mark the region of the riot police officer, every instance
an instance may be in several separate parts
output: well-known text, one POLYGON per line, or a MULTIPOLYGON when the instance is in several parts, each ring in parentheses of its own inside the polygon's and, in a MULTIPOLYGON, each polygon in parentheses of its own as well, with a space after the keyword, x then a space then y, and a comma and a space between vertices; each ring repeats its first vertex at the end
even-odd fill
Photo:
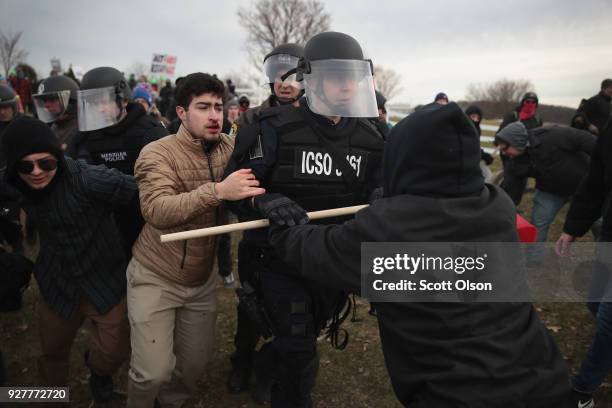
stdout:
MULTIPOLYGON (((16 94, 13 89, 8 86, 4 85, 0 85, 0 136, 3 131, 14 118, 20 115, 18 111, 17 104, 17 98, 16 94)), ((4 168, 5 164, 3 157, 0 150, 0 168, 4 168)))
POLYGON ((4 129, 16 118, 22 115, 18 110, 16 93, 8 86, 4 85, 0 85, 0 243, 5 242, 11 246, 13 252, 22 252, 23 248, 19 205, 19 194, 8 186, 4 180, 4 174, 6 167, 6 161, 5 154, 3 149, 2 140, 4 129))
MULTIPOLYGON (((79 131, 67 147, 66 155, 78 159, 83 159, 89 163, 98 165, 103 164, 110 168, 116 168, 126 174, 133 175, 135 162, 142 148, 148 143, 168 135, 168 131, 157 121, 147 114, 144 108, 138 103, 130 102, 131 91, 128 82, 122 73, 111 67, 98 67, 89 71, 83 76, 80 89, 77 94, 78 102, 78 121, 79 131)), ((129 210, 121 210, 115 213, 117 223, 125 242, 123 243, 127 253, 131 258, 131 248, 144 224, 138 203, 136 202, 129 210)))
POLYGON ((79 133, 69 146, 67 154, 74 158, 84 159, 88 162, 94 164, 103 164, 111 168, 116 168, 124 173, 133 175, 135 161, 141 149, 148 143, 167 135, 167 130, 157 121, 147 115, 145 109, 139 104, 130 102, 131 91, 127 81, 121 72, 111 67, 98 67, 89 71, 84 75, 78 95, 78 117, 79 133))
MULTIPOLYGON (((268 193, 251 200, 242 201, 232 207, 242 217, 267 217, 271 222, 283 225, 301 224, 309 221, 305 212, 366 203, 370 195, 380 183, 380 173, 383 138, 367 118, 378 117, 371 61, 365 60, 359 42, 344 33, 326 32, 312 37, 304 47, 304 54, 295 70, 297 80, 304 84, 305 98, 301 99, 298 108, 288 105, 265 109, 260 112, 259 122, 239 129, 232 161, 226 173, 234 167, 250 168, 268 193)), ((312 407, 311 394, 319 364, 316 349, 316 339, 328 320, 333 322, 326 333, 340 349, 346 344, 338 335, 339 321, 338 316, 347 299, 346 293, 329 289, 279 272, 290 267, 283 263, 267 241, 267 230, 253 230, 245 234, 245 240, 254 249, 247 260, 258 278, 264 316, 274 337, 269 344, 276 358, 275 379, 272 394, 272 407, 312 407)), ((282 76, 284 80, 293 70, 282 76)), ((326 222, 339 222, 335 219, 326 222)))
POLYGON ((72 136, 78 131, 77 112, 77 93, 79 89, 78 85, 72 78, 62 75, 48 77, 42 81, 38 88, 38 93, 33 95, 33 101, 38 118, 42 121, 51 125, 51 129, 60 142, 61 145, 65 150, 72 136))
POLYGON ((303 55, 303 47, 297 44, 291 43, 287 43, 276 47, 264 57, 263 64, 263 68, 269 84, 271 93, 269 97, 259 106, 247 109, 244 113, 240 115, 233 130, 235 134, 238 127, 258 121, 258 115, 261 110, 270 107, 291 104, 297 106, 298 100, 303 94, 300 83, 296 81, 295 73, 284 80, 280 78, 289 71, 296 68, 299 60, 303 55))
MULTIPOLYGON (((237 393, 248 388, 251 372, 254 371, 256 381, 253 396, 256 402, 263 403, 270 399, 270 389, 273 379, 271 375, 273 359, 269 348, 263 348, 255 354, 255 349, 259 336, 253 322, 245 312, 244 308, 239 306, 237 312, 237 329, 234 341, 236 350, 232 357, 232 368, 227 381, 228 390, 232 393, 237 393)), ((303 55, 303 46, 291 43, 287 43, 276 47, 264 57, 263 66, 270 87, 271 95, 259 106, 250 108, 241 114, 232 127, 232 134, 236 134, 241 127, 251 125, 259 121, 260 112, 268 108, 286 105, 297 106, 299 97, 303 94, 300 83, 296 79, 295 73, 286 78, 282 78, 286 73, 296 69, 299 60, 303 55)), ((243 239, 238 245, 238 272, 241 283, 256 286, 256 278, 250 265, 251 254, 256 250, 248 241, 243 239)), ((219 249, 225 248, 229 251, 230 242, 229 235, 223 235, 219 241, 219 249)), ((229 263, 229 257, 225 257, 229 263)), ((223 257, 219 256, 220 262, 223 257)))

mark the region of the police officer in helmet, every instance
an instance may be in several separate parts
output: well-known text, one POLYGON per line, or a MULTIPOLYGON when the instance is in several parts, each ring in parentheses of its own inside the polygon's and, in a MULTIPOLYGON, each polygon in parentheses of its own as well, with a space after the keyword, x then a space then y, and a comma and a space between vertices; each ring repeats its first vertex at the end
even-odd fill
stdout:
POLYGON ((252 123, 258 120, 258 115, 261 110, 268 107, 291 104, 297 106, 298 100, 303 94, 301 85, 296 79, 295 74, 283 79, 282 76, 291 70, 295 70, 298 64, 299 59, 303 56, 303 47, 297 44, 287 43, 276 47, 264 57, 263 64, 263 68, 270 87, 271 94, 260 106, 247 109, 237 120, 233 131, 234 135, 239 127, 252 123))
MULTIPOLYGON (((79 131, 68 145, 66 155, 76 159, 83 159, 89 163, 98 165, 102 164, 110 168, 116 168, 126 174, 133 175, 135 162, 141 150, 146 144, 168 135, 168 131, 157 121, 147 114, 142 105, 130 101, 131 91, 125 76, 113 67, 99 67, 90 70, 83 77, 80 89, 77 94, 79 131)), ((144 224, 138 203, 134 203, 132 208, 115 213, 117 223, 124 239, 124 247, 131 257, 131 247, 144 224)))
MULTIPOLYGON (((344 33, 326 32, 312 37, 304 47, 304 54, 295 70, 296 80, 303 83, 305 98, 300 99, 298 107, 283 105, 262 110, 258 122, 238 130, 233 158, 225 174, 236 168, 250 168, 268 193, 254 199, 235 203, 232 209, 242 218, 268 218, 273 224, 294 225, 309 222, 305 212, 367 203, 370 195, 379 185, 383 139, 368 119, 378 116, 373 81, 371 61, 365 60, 359 42, 344 33)), ((273 338, 263 347, 269 347, 276 359, 272 392, 272 407, 312 407, 311 394, 319 364, 316 348, 316 338, 324 328, 335 347, 344 348, 347 338, 340 334, 339 326, 346 311, 347 297, 345 293, 296 278, 280 272, 288 267, 268 243, 267 229, 245 232, 244 239, 252 249, 247 260, 257 277, 264 322, 268 322, 273 338)), ((293 69, 282 76, 283 80, 294 74, 293 69)), ((322 222, 339 222, 335 219, 322 222)))
POLYGON ((148 115, 140 104, 129 102, 131 93, 128 83, 123 74, 114 68, 108 67, 98 67, 89 71, 84 75, 78 95, 78 116, 79 134, 74 142, 69 147, 68 156, 82 158, 93 164, 103 164, 111 168, 116 168, 127 174, 133 174, 134 163, 143 146, 168 134, 163 126, 148 115))
MULTIPOLYGON (((17 97, 15 92, 9 86, 0 84, 0 136, 7 125, 15 118, 20 115, 18 111, 17 104, 17 97)), ((4 164, 3 160, 0 164, 4 168, 4 164)))
MULTIPOLYGON (((273 358, 268 348, 263 348, 261 352, 255 352, 255 348, 260 337, 253 322, 245 312, 244 308, 239 305, 238 310, 237 329, 234 342, 236 350, 232 356, 232 369, 227 381, 228 390, 233 394, 247 389, 249 385, 251 374, 255 374, 255 386, 253 397, 257 403, 263 403, 270 400, 270 390, 272 383, 273 358)), ((258 122, 261 111, 267 108, 288 105, 298 106, 298 100, 303 94, 300 83, 296 79, 296 73, 283 78, 288 72, 296 70, 299 60, 303 55, 303 47, 297 44, 287 43, 276 47, 264 57, 263 68, 272 94, 259 106, 251 108, 242 113, 232 127, 232 134, 236 134, 241 128, 258 122)), ((251 254, 257 249, 243 239, 240 243, 238 249, 238 270, 241 283, 256 287, 257 279, 250 265, 251 254)), ((229 235, 223 235, 219 241, 220 250, 224 245, 229 252, 229 235)))
POLYGON ((4 129, 16 118, 22 115, 18 111, 16 94, 10 86, 0 85, 0 243, 5 242, 12 247, 13 252, 22 252, 22 235, 20 222, 19 195, 16 191, 7 186, 4 179, 4 175, 6 168, 6 159, 2 142, 4 129))
POLYGON ((80 86, 70 77, 62 75, 48 77, 42 81, 38 88, 38 93, 33 95, 33 101, 38 118, 42 121, 51 125, 51 129, 60 142, 61 145, 65 150, 72 136, 78 131, 77 112, 77 94, 80 86))

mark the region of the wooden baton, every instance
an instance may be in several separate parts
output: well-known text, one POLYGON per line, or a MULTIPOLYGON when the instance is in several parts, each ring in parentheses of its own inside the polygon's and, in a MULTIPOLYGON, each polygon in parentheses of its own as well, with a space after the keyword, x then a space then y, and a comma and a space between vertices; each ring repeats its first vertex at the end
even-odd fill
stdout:
MULTIPOLYGON (((242 231, 261 228, 269 226, 269 220, 265 219, 250 221, 199 229, 160 235, 161 242, 164 243, 195 238, 217 235, 238 231, 242 231)), ((311 220, 321 219, 339 216, 351 215, 368 206, 369 205, 359 205, 353 206, 317 211, 306 213, 311 220)))

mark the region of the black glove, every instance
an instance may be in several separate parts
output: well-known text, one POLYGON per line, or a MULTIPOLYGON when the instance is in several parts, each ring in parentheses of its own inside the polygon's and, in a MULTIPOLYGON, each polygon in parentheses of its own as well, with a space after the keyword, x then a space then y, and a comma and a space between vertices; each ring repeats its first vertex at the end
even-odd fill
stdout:
POLYGON ((494 157, 490 154, 481 149, 481 160, 483 160, 484 161, 486 165, 490 165, 493 163, 494 159, 494 157))
POLYGON ((368 197, 368 202, 370 205, 372 204, 377 200, 383 198, 383 187, 377 187, 371 192, 369 198, 368 197))
POLYGON ((254 197, 254 208, 260 212, 265 217, 269 219, 271 223, 283 226, 285 225, 290 226, 306 224, 309 220, 306 211, 294 201, 283 195, 278 193, 271 193, 254 197))

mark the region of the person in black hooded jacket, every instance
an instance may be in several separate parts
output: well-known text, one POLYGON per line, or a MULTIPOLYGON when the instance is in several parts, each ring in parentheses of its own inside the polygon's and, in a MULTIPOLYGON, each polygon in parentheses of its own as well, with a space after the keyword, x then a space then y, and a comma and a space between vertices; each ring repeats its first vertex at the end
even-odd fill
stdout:
MULTIPOLYGON (((301 276, 335 288, 349 289, 359 294, 361 283, 361 242, 517 242, 514 204, 500 188, 483 183, 478 164, 480 159, 478 138, 469 120, 454 102, 444 106, 429 104, 401 121, 392 130, 385 146, 384 165, 384 197, 356 214, 355 219, 340 225, 305 225, 288 228, 275 227, 270 230, 270 241, 285 262, 292 266, 287 271, 299 271, 301 276)), ((527 303, 376 303, 384 358, 396 396, 405 407, 504 407, 562 407, 569 396, 568 373, 557 346, 538 318, 532 305, 527 303)))
MULTIPOLYGON (((479 137, 481 136, 481 131, 480 124, 483 117, 483 113, 480 107, 475 105, 472 105, 465 109, 465 114, 470 118, 475 127, 479 137)), ((493 176, 488 166, 492 164, 494 160, 494 157, 481 148, 481 161, 484 162, 480 166, 482 174, 486 182, 493 176)))
POLYGON ((612 108, 611 106, 612 96, 612 79, 603 79, 601 85, 601 89, 598 94, 582 102, 571 120, 571 126, 578 129, 587 130, 596 135, 600 135, 605 130, 607 125, 610 121, 612 108))

